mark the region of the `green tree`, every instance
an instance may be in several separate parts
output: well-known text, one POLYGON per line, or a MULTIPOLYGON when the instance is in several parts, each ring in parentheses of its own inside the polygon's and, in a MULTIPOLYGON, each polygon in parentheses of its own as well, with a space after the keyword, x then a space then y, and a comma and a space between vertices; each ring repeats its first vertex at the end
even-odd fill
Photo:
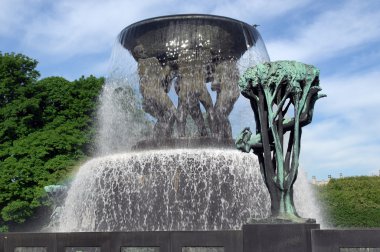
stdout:
POLYGON ((10 141, 28 133, 31 132, 33 125, 29 125, 32 114, 38 108, 36 100, 33 98, 35 85, 39 74, 35 69, 37 61, 31 59, 24 55, 11 53, 12 54, 3 54, 0 51, 0 133, 0 145, 7 141, 10 141))
POLYGON ((317 188, 319 192, 319 196, 323 204, 327 214, 327 220, 328 224, 334 227, 380 227, 380 177, 374 176, 371 177, 363 176, 361 177, 352 177, 337 179, 333 179, 326 185, 317 188))
POLYGON ((10 54, 7 53, 3 54, 0 51, 0 107, 2 107, 16 99, 21 97, 30 98, 32 94, 30 87, 34 84, 39 76, 39 72, 35 70, 35 68, 38 62, 24 55, 12 53, 10 54))
POLYGON ((35 69, 37 62, 21 54, 0 54, 0 229, 15 228, 17 224, 29 221, 39 208, 44 205, 40 198, 44 195, 43 186, 50 184, 54 184, 67 177, 69 172, 82 160, 91 154, 93 149, 94 129, 93 120, 97 104, 97 98, 104 82, 104 78, 88 77, 83 77, 72 82, 60 77, 50 77, 38 81, 39 73, 35 69))

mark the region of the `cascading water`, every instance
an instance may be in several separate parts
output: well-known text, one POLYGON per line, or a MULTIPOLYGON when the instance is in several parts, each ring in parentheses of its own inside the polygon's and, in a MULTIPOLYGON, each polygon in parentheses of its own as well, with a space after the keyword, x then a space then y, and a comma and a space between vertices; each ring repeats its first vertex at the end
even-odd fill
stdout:
MULTIPOLYGON (((81 167, 72 185, 65 204, 65 210, 61 217, 61 224, 58 231, 109 231, 122 230, 126 231, 191 230, 207 230, 240 229, 242 225, 253 218, 264 218, 269 216, 270 202, 269 195, 261 177, 256 157, 251 154, 243 154, 234 150, 223 150, 209 149, 205 150, 185 149, 149 151, 112 155, 91 160, 81 167)), ((302 216, 316 216, 310 195, 304 195, 309 191, 305 182, 307 178, 302 176, 296 184, 296 204, 302 216)))
MULTIPOLYGON (((238 123, 242 115, 253 114, 245 99, 238 99, 232 111, 235 101, 230 84, 238 79, 236 73, 245 71, 248 67, 269 60, 264 44, 256 29, 242 22, 225 18, 205 15, 165 17, 143 21, 126 28, 120 35, 113 51, 110 73, 100 98, 101 104, 99 109, 98 158, 89 161, 80 168, 69 190, 58 222, 51 226, 58 231, 127 231, 178 230, 209 230, 238 229, 251 218, 267 218, 270 212, 270 199, 260 173, 256 155, 245 154, 233 149, 231 135, 236 124, 237 130, 243 127, 238 123), (204 90, 192 90, 195 84, 204 90), (215 90, 201 86, 211 84, 215 90), (148 92, 143 89, 147 87, 152 89, 148 92), (219 103, 227 105, 221 109, 219 103), (215 143, 223 148, 214 147, 215 143), (208 95, 212 101, 210 107, 208 95), (153 75, 146 76, 147 71, 153 75), (228 118, 232 119, 231 127, 228 118), (196 146, 207 146, 202 149, 196 146)), ((302 216, 320 219, 318 213, 309 211, 316 205, 309 195, 306 201, 304 192, 309 191, 305 176, 300 176, 295 185, 295 202, 302 216)))
POLYGON ((262 181, 260 173, 253 155, 240 155, 239 151, 182 149, 149 151, 114 155, 92 160, 83 166, 77 174, 77 178, 72 185, 71 190, 81 192, 68 195, 66 202, 66 209, 62 217, 64 224, 60 226, 61 230, 85 231, 92 230, 97 231, 128 230, 132 231, 151 230, 205 230, 238 229, 250 218, 262 218, 267 216, 270 202, 268 193, 262 181), (78 210, 77 205, 83 206, 78 210))
POLYGON ((98 155, 103 156, 103 155, 127 151, 140 140, 151 135, 152 128, 148 119, 141 113, 142 109, 139 95, 138 82, 138 78, 136 64, 126 49, 122 47, 117 40, 112 51, 109 70, 109 74, 100 96, 100 106, 98 110, 98 122, 97 147, 98 155))

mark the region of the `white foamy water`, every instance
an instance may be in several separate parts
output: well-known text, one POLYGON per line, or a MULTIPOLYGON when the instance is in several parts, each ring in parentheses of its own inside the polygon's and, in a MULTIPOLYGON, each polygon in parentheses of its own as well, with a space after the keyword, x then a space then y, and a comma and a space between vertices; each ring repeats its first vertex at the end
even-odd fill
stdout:
MULTIPOLYGON (((64 205, 57 229, 64 232, 77 231, 143 231, 174 230, 212 230, 239 229, 252 218, 265 218, 269 216, 270 208, 270 198, 261 176, 256 158, 252 153, 247 154, 232 150, 219 150, 175 149, 119 154, 93 159, 82 166, 73 182, 64 205)), ((300 176, 295 187, 295 203, 299 212, 302 216, 316 218, 315 203, 309 192, 306 177, 300 176)))
POLYGON ((253 155, 247 155, 234 150, 209 150, 175 149, 119 154, 91 160, 80 169, 68 193, 60 221, 59 231, 113 231, 174 230, 205 230, 238 229, 251 218, 267 217, 270 206, 269 195, 265 189, 257 163, 253 155))

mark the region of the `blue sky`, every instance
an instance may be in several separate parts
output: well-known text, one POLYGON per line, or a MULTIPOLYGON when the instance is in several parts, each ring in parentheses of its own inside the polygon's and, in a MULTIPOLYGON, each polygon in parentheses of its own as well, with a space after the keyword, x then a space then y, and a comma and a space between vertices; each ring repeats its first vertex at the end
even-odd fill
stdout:
POLYGON ((307 171, 309 176, 316 175, 318 179, 325 179, 329 174, 337 178, 341 172, 345 176, 380 174, 380 118, 379 114, 380 100, 380 0, 374 0, 239 0, 234 1, 222 0, 215 1, 193 0, 128 0, 80 0, 0 0, 0 51, 22 53, 40 61, 38 69, 43 77, 57 75, 72 80, 84 75, 105 76, 115 37, 126 26, 139 20, 156 16, 183 13, 199 13, 221 15, 241 20, 250 24, 260 24, 258 28, 266 44, 271 60, 296 60, 317 66, 321 71, 321 86, 328 97, 317 102, 313 122, 303 130, 301 158, 301 166, 307 171))

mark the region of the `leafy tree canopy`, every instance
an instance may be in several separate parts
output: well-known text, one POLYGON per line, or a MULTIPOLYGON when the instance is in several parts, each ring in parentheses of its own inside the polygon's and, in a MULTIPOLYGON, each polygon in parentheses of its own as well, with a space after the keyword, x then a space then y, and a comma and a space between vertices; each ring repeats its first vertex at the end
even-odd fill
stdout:
POLYGON ((97 98, 104 82, 104 78, 84 77, 71 82, 61 77, 50 77, 38 81, 39 73, 36 69, 37 61, 21 54, 0 53, 0 229, 4 230, 17 224, 26 222, 43 204, 40 197, 44 194, 43 189, 44 185, 54 184, 67 177, 68 174, 80 160, 91 154, 93 147, 94 129, 93 124, 97 103, 97 98))
POLYGON ((380 227, 380 177, 374 176, 369 177, 363 176, 361 177, 352 177, 330 180, 328 184, 318 188, 319 194, 326 210, 327 216, 327 221, 330 226, 337 227, 380 227))

